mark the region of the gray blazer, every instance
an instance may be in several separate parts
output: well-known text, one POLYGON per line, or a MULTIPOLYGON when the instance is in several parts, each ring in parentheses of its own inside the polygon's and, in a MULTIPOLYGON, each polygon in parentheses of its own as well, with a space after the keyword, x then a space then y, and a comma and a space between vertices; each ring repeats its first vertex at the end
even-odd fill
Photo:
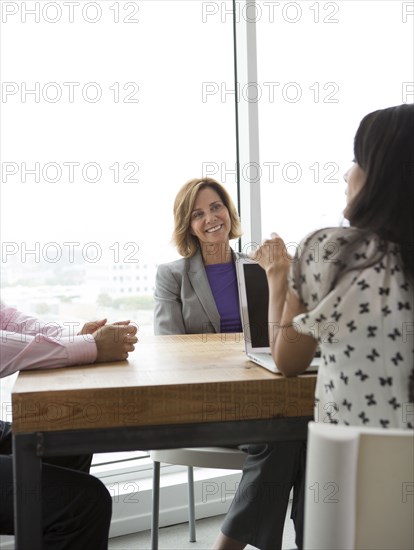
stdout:
MULTIPOLYGON (((220 318, 205 270, 201 253, 199 249, 194 256, 177 260, 170 263, 162 264, 158 267, 155 286, 154 332, 158 335, 175 334, 196 334, 220 332, 220 318)), ((233 253, 235 261, 239 258, 239 254, 233 253)))

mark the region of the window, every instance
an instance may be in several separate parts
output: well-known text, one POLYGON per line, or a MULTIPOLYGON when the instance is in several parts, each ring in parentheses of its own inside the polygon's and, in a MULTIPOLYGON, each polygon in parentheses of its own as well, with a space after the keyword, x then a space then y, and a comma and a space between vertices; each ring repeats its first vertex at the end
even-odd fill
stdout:
MULTIPOLYGON (((36 315, 56 321, 78 321, 106 317, 113 320, 127 317, 138 321, 141 333, 152 333, 153 286, 157 264, 179 257, 171 244, 173 199, 180 186, 189 179, 206 173, 218 157, 234 166, 236 153, 234 104, 209 101, 215 90, 215 83, 233 79, 234 74, 232 17, 224 23, 206 18, 204 2, 159 1, 155 2, 102 1, 84 4, 29 2, 10 2, 2 10, 2 68, 2 130, 7 139, 2 144, 1 230, 2 244, 2 299, 36 315), (145 284, 137 288, 126 283, 126 273, 137 266, 145 268, 145 284), (112 277, 108 274, 117 264, 124 276, 112 277)), ((228 187, 235 200, 236 184, 228 187)))
POLYGON ((259 132, 260 156, 262 235, 267 236, 275 230, 293 247, 309 232, 320 227, 336 225, 342 222, 342 213, 346 200, 343 176, 353 160, 353 139, 361 117, 374 110, 413 100, 413 4, 408 2, 347 0, 341 1, 257 3, 257 24, 259 132))
MULTIPOLYGON (((153 286, 157 264, 177 258, 177 253, 171 245, 173 200, 178 190, 188 179, 210 173, 218 158, 234 166, 236 156, 234 104, 208 101, 215 93, 215 83, 232 80, 234 74, 232 17, 224 23, 205 16, 203 2, 173 1, 102 1, 88 3, 15 1, 1 4, 1 39, 2 95, 0 104, 3 136, 1 147, 1 269, 2 299, 24 311, 54 322, 79 322, 106 317, 110 320, 131 318, 140 325, 140 334, 153 333, 153 286), (137 286, 125 283, 127 273, 144 274, 137 286)), ((14 376, 1 381, 2 418, 11 420, 10 392, 14 376)), ((236 183, 227 187, 236 201, 236 183)))

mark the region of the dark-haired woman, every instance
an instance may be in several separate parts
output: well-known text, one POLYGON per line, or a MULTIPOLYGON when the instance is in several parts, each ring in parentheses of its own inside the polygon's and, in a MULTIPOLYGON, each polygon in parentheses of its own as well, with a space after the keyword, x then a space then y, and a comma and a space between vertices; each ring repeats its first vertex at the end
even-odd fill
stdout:
POLYGON ((272 341, 272 354, 280 370, 287 376, 299 374, 308 366, 318 344, 321 350, 323 361, 318 373, 316 393, 315 420, 339 424, 388 428, 414 428, 412 409, 408 404, 413 398, 412 376, 414 363, 413 329, 414 283, 414 105, 406 104, 369 113, 361 122, 355 137, 354 148, 355 162, 344 176, 348 186, 348 202, 345 213, 351 227, 323 229, 306 238, 300 245, 293 261, 288 255, 281 238, 276 235, 257 250, 255 257, 266 271, 270 291, 269 322, 271 327, 282 327, 286 338, 282 338, 281 330, 272 341))

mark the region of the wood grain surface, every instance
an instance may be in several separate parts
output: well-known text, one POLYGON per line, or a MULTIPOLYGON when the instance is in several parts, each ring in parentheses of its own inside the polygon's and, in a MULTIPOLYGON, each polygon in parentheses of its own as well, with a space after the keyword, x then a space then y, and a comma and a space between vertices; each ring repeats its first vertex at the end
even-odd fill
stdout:
POLYGON ((243 334, 205 334, 207 335, 146 336, 141 339, 128 361, 48 370, 27 371, 20 373, 12 392, 14 432, 48 431, 116 427, 162 425, 281 417, 312 416, 316 375, 308 373, 292 379, 271 373, 249 361, 244 353, 243 334))

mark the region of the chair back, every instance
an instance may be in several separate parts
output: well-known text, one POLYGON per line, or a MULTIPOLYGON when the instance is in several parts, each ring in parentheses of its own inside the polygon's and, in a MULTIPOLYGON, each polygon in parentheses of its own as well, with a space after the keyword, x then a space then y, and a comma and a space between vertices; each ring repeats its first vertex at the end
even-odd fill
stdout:
POLYGON ((349 427, 311 422, 309 426, 306 477, 304 543, 305 550, 377 550, 381 549, 412 550, 414 546, 414 435, 412 430, 349 427))
POLYGON ((221 447, 201 447, 199 448, 189 448, 167 449, 154 450, 150 451, 150 455, 153 461, 171 464, 183 465, 195 467, 212 468, 242 470, 247 454, 237 448, 221 447))

